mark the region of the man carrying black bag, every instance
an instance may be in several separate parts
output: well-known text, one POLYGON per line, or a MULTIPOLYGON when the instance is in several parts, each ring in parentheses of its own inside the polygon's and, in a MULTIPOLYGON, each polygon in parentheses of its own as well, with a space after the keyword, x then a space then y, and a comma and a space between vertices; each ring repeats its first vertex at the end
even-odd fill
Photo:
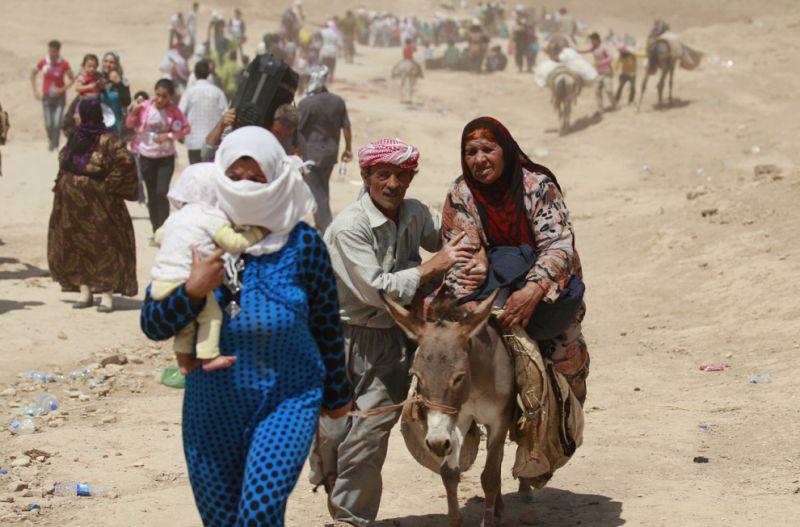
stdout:
POLYGON ((344 99, 328 91, 325 85, 329 72, 325 66, 315 66, 309 73, 309 81, 304 99, 299 103, 300 121, 297 131, 301 153, 304 160, 315 162, 306 178, 306 180, 317 203, 317 210, 314 215, 315 226, 320 233, 324 232, 333 219, 329 202, 329 182, 334 166, 337 162, 340 140, 340 129, 344 136, 345 148, 341 156, 341 161, 346 163, 352 160, 351 142, 352 138, 351 127, 344 99))

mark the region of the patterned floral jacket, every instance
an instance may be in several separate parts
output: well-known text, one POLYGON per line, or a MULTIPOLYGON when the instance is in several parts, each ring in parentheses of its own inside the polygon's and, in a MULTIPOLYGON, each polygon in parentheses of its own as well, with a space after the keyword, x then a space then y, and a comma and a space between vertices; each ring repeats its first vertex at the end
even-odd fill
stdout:
MULTIPOLYGON (((523 170, 524 186, 524 203, 531 229, 535 238, 536 263, 529 273, 527 279, 540 285, 545 292, 544 301, 552 303, 558 298, 572 275, 582 276, 580 260, 574 246, 574 232, 562 194, 551 178, 546 175, 523 170)), ((489 248, 476 203, 462 175, 453 184, 447 196, 443 210, 442 233, 445 241, 449 241, 462 232, 466 232, 465 243, 478 243, 485 248, 489 248)), ((458 285, 456 278, 458 265, 445 276, 445 288, 458 299, 472 292, 458 285)))

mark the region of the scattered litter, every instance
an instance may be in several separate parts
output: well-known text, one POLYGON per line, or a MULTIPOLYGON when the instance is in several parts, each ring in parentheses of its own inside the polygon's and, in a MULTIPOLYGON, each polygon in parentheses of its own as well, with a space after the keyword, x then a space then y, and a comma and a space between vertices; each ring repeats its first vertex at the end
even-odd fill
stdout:
POLYGON ((704 456, 697 456, 693 458, 693 462, 696 463, 708 463, 710 459, 704 456))
POLYGON ((100 497, 105 496, 109 493, 104 488, 91 484, 76 482, 70 483, 60 483, 55 485, 54 489, 54 493, 56 496, 67 497, 73 497, 77 496, 84 497, 100 497))
POLYGON ((703 168, 698 168, 697 170, 696 168, 695 174, 700 177, 703 177, 705 174, 705 172, 703 168))
POLYGON ((6 469, 0 469, 0 475, 6 475, 8 474, 8 470, 6 469))
POLYGON ((28 505, 26 509, 28 511, 39 510, 42 508, 36 503, 32 503, 28 505))
POLYGON ((761 384, 771 382, 772 378, 771 374, 768 373, 763 375, 753 375, 748 378, 748 383, 753 384, 761 384))
POLYGON ((10 429, 13 434, 22 435, 27 435, 35 433, 40 427, 38 420, 33 417, 25 417, 20 419, 13 419, 10 424, 10 429))
POLYGON ((699 428, 703 430, 708 430, 710 429, 710 425, 706 423, 701 423, 700 425, 699 423, 699 428))
POLYGON ((343 182, 348 180, 347 175, 347 164, 345 163, 341 163, 338 172, 338 180, 343 182))
POLYGON ((653 173, 652 167, 648 164, 643 164, 641 170, 646 173, 651 174, 653 173))
POLYGON ((721 372, 725 370, 725 364, 703 364, 698 368, 702 371, 709 372, 721 372))
POLYGON ((185 386, 185 377, 180 372, 179 368, 173 364, 165 368, 161 376, 161 382, 166 386, 178 389, 183 389, 185 386))
POLYGON ((708 193, 708 189, 704 186, 699 186, 694 189, 687 192, 686 196, 687 200, 693 200, 697 198, 705 195, 708 193))
POLYGON ((750 149, 750 152, 755 155, 759 154, 761 152, 761 148, 757 145, 752 145, 750 149))
POLYGON ((780 175, 782 171, 781 167, 773 164, 759 164, 754 167, 754 173, 757 178, 768 176, 772 176, 774 178, 780 175))

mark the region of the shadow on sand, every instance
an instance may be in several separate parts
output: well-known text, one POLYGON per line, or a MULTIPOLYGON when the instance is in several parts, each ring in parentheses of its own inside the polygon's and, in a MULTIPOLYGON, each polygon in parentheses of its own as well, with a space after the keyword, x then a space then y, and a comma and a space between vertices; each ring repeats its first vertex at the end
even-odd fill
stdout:
MULTIPOLYGON (((114 308, 114 311, 136 311, 140 310, 143 303, 143 300, 114 296, 113 304, 114 308)), ((62 299, 61 302, 68 304, 75 304, 77 300, 62 299)), ((99 305, 99 297, 95 292, 94 305, 95 307, 99 305)), ((92 309, 91 307, 86 309, 92 309)))
MULTIPOLYGON (((625 524, 625 520, 621 518, 622 504, 606 496, 589 494, 580 494, 553 488, 546 488, 534 493, 532 499, 513 493, 504 495, 505 509, 499 525, 506 526, 519 526, 528 525, 540 527, 560 527, 568 525, 590 525, 594 527, 617 527, 625 524)), ((416 516, 407 516, 384 520, 376 523, 376 527, 400 526, 405 527, 448 527, 447 513, 416 516)), ((461 510, 465 525, 480 525, 483 512, 483 497, 472 497, 461 510)), ((441 498, 441 509, 446 512, 446 500, 441 498)))
POLYGON ((43 302, 37 301, 22 301, 6 300, 0 299, 0 315, 11 311, 20 310, 27 310, 31 306, 38 306, 43 305, 43 302))
POLYGON ((49 270, 39 268, 35 266, 19 261, 18 259, 5 257, 0 257, 0 265, 11 265, 15 266, 20 265, 24 266, 23 268, 11 271, 0 271, 0 280, 7 280, 11 279, 22 280, 35 277, 45 277, 50 276, 49 270))
POLYGON ((672 102, 657 103, 652 106, 653 109, 659 111, 666 111, 675 109, 684 108, 692 104, 692 101, 682 99, 678 98, 673 98, 672 102))

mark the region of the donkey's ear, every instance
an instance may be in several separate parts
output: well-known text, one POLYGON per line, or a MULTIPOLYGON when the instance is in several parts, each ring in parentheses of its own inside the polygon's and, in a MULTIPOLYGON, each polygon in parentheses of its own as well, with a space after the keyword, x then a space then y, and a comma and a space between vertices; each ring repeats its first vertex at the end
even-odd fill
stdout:
POLYGON ((499 291, 498 289, 486 299, 481 302, 471 313, 466 319, 459 323, 460 328, 467 339, 471 338, 483 328, 492 312, 494 301, 499 291))
POLYGON ((425 327, 425 322, 407 309, 394 301, 382 290, 377 291, 392 317, 409 337, 414 340, 418 341, 422 335, 425 327))

